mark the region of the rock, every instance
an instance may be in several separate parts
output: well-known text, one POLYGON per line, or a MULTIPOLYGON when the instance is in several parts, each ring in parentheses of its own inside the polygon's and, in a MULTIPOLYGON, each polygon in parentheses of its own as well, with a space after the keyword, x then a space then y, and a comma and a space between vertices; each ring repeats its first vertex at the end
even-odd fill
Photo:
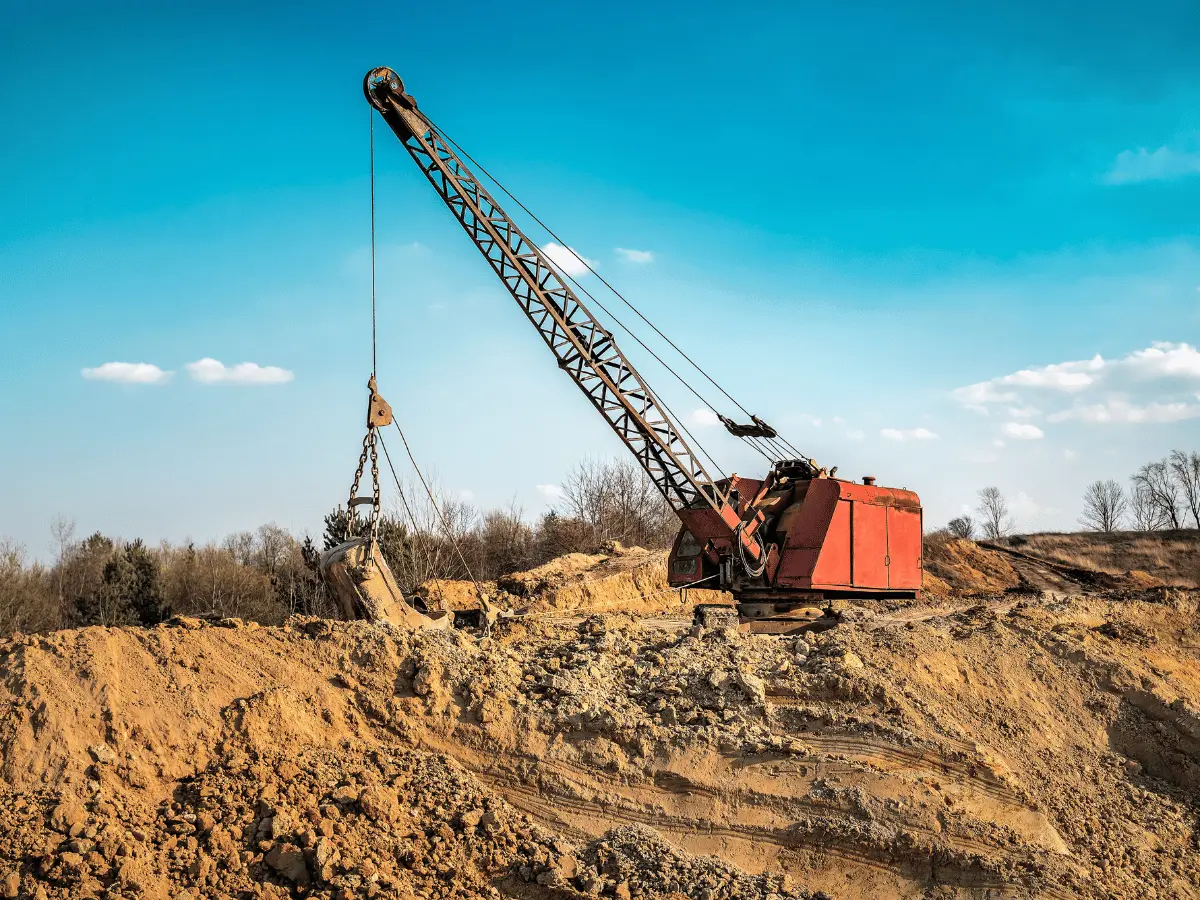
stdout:
POLYGON ((315 864, 319 867, 323 867, 334 860, 337 855, 337 851, 332 841, 326 837, 322 837, 317 840, 313 850, 313 857, 315 864))
POLYGON ((740 671, 737 674, 737 681, 738 685, 747 698, 756 704, 765 703, 766 695, 766 685, 762 678, 749 673, 740 671))
POLYGON ((631 891, 627 882, 620 882, 614 889, 613 896, 619 900, 630 900, 631 896, 631 891))
POLYGON ((864 664, 860 657, 851 651, 846 651, 841 657, 839 661, 839 666, 842 670, 847 671, 860 670, 864 668, 864 664))
POLYGON ((88 747, 88 751, 92 758, 97 764, 104 765, 110 765, 116 762, 117 757, 113 751, 105 744, 96 744, 88 747))
POLYGON ((87 815, 86 811, 80 804, 70 801, 64 801, 55 808, 51 815, 51 826, 59 832, 68 833, 73 829, 81 829, 78 833, 82 833, 82 828, 86 821, 87 815))
POLYGON ((264 862, 282 876, 297 885, 307 885, 309 881, 309 875, 303 852, 294 845, 286 843, 276 845, 265 855, 264 862))
POLYGON ((485 814, 483 809, 475 808, 465 812, 461 815, 460 820, 464 828, 474 828, 479 825, 483 819, 485 814))
POLYGON ((395 793, 378 787, 369 787, 360 794, 358 802, 363 814, 373 821, 385 823, 395 822, 400 816, 400 810, 395 793))
POLYGON ((433 691, 436 683, 436 677, 431 668, 427 665, 421 665, 417 670, 414 676, 413 685, 413 689, 414 693, 420 696, 427 696, 433 691))
POLYGON ((10 872, 3 880, 3 896, 6 898, 15 898, 19 896, 20 890, 20 877, 18 872, 10 872))
POLYGON ((574 856, 567 855, 563 855, 558 858, 554 867, 554 870, 562 880, 566 880, 574 878, 578 873, 578 863, 574 856))

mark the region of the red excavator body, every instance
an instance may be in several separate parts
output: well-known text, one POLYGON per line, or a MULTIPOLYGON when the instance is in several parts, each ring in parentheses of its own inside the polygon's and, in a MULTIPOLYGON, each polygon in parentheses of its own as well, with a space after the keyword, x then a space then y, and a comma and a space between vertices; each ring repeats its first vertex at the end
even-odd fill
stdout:
POLYGON ((710 578, 735 592, 743 617, 773 617, 803 604, 818 604, 830 598, 915 597, 920 592, 922 575, 922 510, 918 496, 913 491, 876 486, 870 477, 859 483, 829 477, 793 478, 781 473, 769 479, 765 493, 762 481, 735 476, 718 486, 748 500, 742 514, 758 509, 765 517, 759 532, 768 554, 761 576, 752 578, 744 567, 721 573, 720 566, 731 554, 707 535, 692 533, 687 509, 679 513, 685 524, 675 541, 669 559, 669 582, 679 588, 710 578))

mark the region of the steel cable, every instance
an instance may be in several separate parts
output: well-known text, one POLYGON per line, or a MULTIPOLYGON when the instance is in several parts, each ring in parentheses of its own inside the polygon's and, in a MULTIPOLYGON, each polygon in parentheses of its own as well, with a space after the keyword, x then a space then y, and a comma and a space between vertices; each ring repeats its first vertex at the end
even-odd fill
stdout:
MULTIPOLYGON (((506 196, 510 199, 549 235, 569 252, 576 256, 587 269, 713 386, 747 416, 752 417, 752 413, 727 391, 599 273, 591 265, 586 259, 575 254, 561 237, 548 226, 467 151, 442 129, 438 126, 437 131, 456 151, 470 162, 506 196)), ((634 332, 598 300, 572 276, 559 268, 559 273, 569 280, 577 289, 591 300, 712 412, 719 415, 715 406, 704 397, 657 354, 634 332)), ((779 435, 781 440, 797 457, 808 458, 779 435)), ((771 463, 775 461, 774 455, 764 452, 758 445, 750 444, 771 463)), ((700 446, 701 452, 712 461, 712 457, 700 446)))

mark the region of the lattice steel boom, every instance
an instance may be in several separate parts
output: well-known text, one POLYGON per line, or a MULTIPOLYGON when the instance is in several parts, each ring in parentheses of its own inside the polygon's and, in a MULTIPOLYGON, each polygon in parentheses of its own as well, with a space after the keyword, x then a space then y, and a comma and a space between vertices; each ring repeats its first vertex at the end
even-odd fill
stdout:
POLYGON ((465 165, 439 130, 419 109, 394 71, 379 67, 368 74, 363 86, 368 100, 382 116, 534 326, 564 369, 630 450, 677 512, 711 510, 703 519, 741 544, 744 553, 757 560, 763 552, 761 543, 751 535, 757 523, 744 523, 726 493, 713 481, 655 395, 616 344, 612 336, 580 300, 536 244, 519 229, 465 165))

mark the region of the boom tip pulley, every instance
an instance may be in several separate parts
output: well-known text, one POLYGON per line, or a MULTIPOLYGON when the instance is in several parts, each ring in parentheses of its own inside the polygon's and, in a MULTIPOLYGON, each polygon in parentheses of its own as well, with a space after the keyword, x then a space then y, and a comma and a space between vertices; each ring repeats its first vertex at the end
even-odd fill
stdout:
POLYGON ((388 67, 376 67, 368 72, 364 79, 364 93, 369 103, 380 112, 390 111, 386 101, 391 98, 407 108, 415 109, 417 105, 415 100, 405 93, 403 81, 396 72, 388 67))

